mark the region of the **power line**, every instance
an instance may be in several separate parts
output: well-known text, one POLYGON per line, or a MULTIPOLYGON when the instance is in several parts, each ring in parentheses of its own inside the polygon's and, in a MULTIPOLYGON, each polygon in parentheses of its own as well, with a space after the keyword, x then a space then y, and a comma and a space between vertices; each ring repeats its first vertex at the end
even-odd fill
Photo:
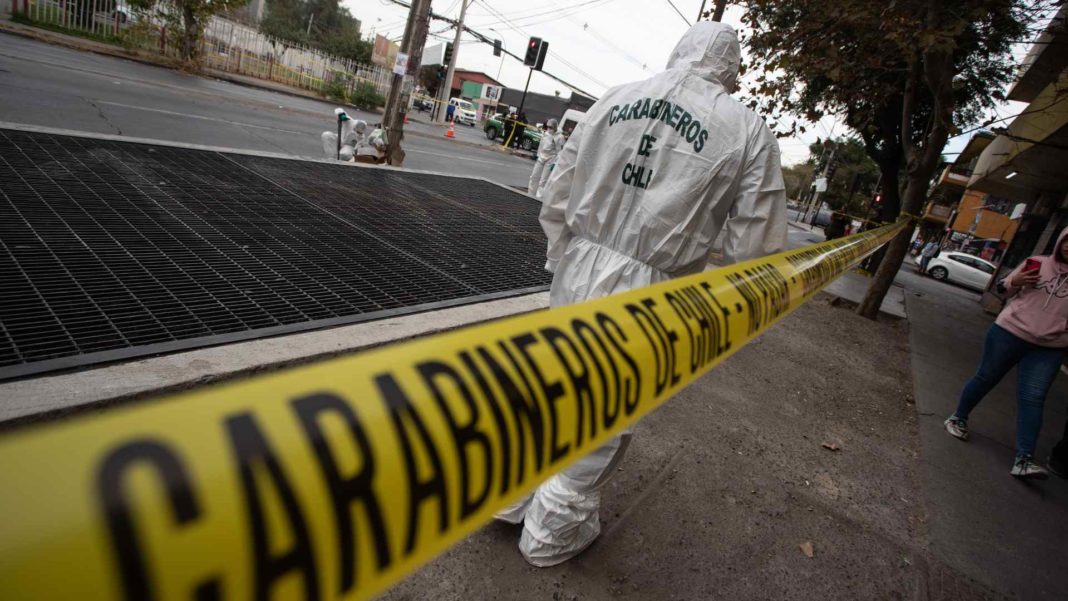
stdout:
POLYGON ((688 27, 692 25, 689 21, 673 2, 672 0, 666 0, 667 2, 684 21, 688 27))
MULTIPOLYGON (((556 7, 553 9, 517 18, 512 18, 509 20, 513 23, 520 21, 524 21, 523 25, 528 26, 538 25, 569 17, 590 8, 594 5, 608 3, 616 0, 588 0, 580 4, 564 8, 556 7), (525 22, 531 19, 537 19, 548 15, 554 15, 549 18, 537 21, 525 22)), ((478 26, 486 26, 500 24, 507 18, 503 14, 498 12, 499 18, 492 15, 485 15, 488 17, 497 18, 497 20, 481 24, 478 26)))
MULTIPOLYGON (((553 74, 543 70, 541 73, 578 93, 596 100, 597 96, 591 94, 553 74)), ((462 29, 487 45, 494 46, 493 39, 465 25, 462 29)), ((452 19, 433 12, 431 12, 431 18, 447 22, 456 26, 456 21, 452 19)), ((410 9, 411 5, 403 0, 388 0, 392 3, 410 9)), ((502 48, 502 52, 522 62, 523 58, 506 49, 502 48)))
MULTIPOLYGON (((550 49, 549 54, 554 57, 560 62, 569 67, 575 72, 584 76, 591 81, 607 89, 609 86, 568 61, 550 49)), ((477 0, 484 8, 500 16, 503 20, 505 25, 511 29, 522 35, 529 36, 527 32, 514 24, 495 9, 482 0, 477 0)), ((585 92, 579 92, 588 96, 585 92)))

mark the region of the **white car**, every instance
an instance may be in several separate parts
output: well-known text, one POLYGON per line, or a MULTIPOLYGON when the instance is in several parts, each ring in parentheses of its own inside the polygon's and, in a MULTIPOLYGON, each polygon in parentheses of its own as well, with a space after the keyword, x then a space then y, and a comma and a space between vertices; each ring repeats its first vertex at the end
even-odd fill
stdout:
POLYGON ((451 98, 449 103, 455 107, 454 117, 455 121, 474 127, 477 123, 476 114, 476 108, 471 102, 458 98, 451 98))
POLYGON ((966 253, 943 251, 928 264, 927 274, 937 280, 944 281, 949 281, 980 290, 985 290, 996 269, 995 265, 987 261, 966 253))

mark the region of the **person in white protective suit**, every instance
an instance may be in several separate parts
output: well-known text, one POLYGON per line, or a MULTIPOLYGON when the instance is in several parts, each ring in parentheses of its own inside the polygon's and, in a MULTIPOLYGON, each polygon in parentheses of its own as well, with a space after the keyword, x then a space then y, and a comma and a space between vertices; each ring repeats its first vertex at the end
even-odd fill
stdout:
MULTIPOLYGON (((735 90, 741 51, 735 30, 718 22, 699 22, 684 35, 672 52, 665 71, 648 79, 613 88, 591 107, 560 153, 542 198, 541 222, 548 238, 547 269, 554 273, 550 295, 551 306, 557 307, 600 297, 705 270, 714 241, 723 229, 723 254, 729 263, 779 252, 786 244, 786 208, 779 149, 775 137, 759 116, 728 95, 735 90)), ((558 564, 582 552, 599 534, 600 489, 616 469, 631 437, 629 432, 615 438, 544 482, 532 495, 498 514, 498 518, 515 523, 524 522, 519 549, 529 563, 542 567, 558 564)))
POLYGON ((551 171, 550 166, 562 147, 563 137, 558 134, 558 121, 550 118, 546 123, 546 128, 541 138, 534 167, 532 171, 528 186, 528 194, 536 198, 539 197, 540 190, 546 182, 551 171))
POLYGON ((350 161, 356 153, 356 149, 364 143, 366 138, 366 122, 361 120, 352 120, 342 108, 336 108, 334 112, 337 119, 341 124, 341 147, 339 153, 337 145, 339 135, 335 132, 326 131, 321 134, 321 139, 325 156, 332 159, 336 158, 343 161, 350 161))

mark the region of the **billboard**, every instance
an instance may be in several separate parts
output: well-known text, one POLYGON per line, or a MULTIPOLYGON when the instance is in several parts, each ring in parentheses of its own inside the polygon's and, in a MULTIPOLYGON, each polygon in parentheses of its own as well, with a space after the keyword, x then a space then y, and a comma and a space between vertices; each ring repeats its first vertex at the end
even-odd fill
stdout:
POLYGON ((399 50, 399 46, 382 35, 376 35, 375 38, 372 51, 372 63, 383 67, 392 68, 399 50))

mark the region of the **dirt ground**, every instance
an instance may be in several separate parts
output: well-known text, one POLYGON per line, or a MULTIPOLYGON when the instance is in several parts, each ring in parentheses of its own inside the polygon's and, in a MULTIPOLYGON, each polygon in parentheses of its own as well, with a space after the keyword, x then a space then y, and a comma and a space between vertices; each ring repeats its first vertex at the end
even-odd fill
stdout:
POLYGON ((544 599, 558 601, 609 599, 926 599, 928 569, 924 541, 924 508, 917 475, 917 420, 912 400, 906 322, 869 322, 819 296, 644 420, 637 428, 625 462, 603 493, 602 537, 580 557, 552 569, 528 567, 516 548, 520 528, 498 523, 487 526, 383 596, 390 600, 544 599), (800 547, 811 543, 811 559, 800 547))

